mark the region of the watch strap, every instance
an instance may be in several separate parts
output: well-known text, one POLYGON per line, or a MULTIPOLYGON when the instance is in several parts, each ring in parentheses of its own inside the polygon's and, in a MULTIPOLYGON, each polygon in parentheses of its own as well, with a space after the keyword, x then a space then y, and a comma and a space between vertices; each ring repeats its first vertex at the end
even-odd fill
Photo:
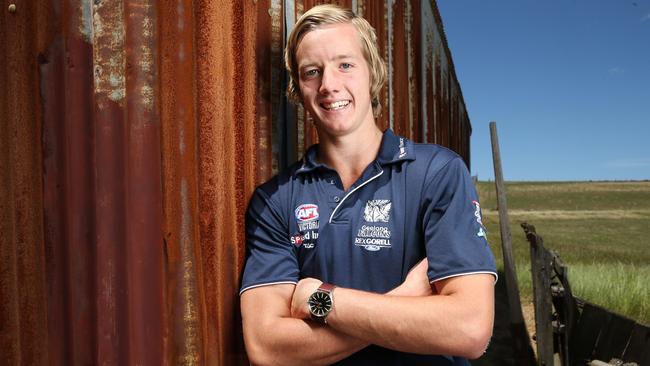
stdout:
POLYGON ((319 287, 317 290, 317 291, 326 292, 330 294, 330 296, 332 292, 336 286, 335 285, 323 282, 319 287))

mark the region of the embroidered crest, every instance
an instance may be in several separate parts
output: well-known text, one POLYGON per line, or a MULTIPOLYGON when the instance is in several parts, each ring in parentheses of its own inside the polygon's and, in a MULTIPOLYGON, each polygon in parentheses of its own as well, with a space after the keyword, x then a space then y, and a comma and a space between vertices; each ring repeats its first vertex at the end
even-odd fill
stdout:
POLYGON ((380 199, 376 200, 368 200, 364 209, 364 218, 366 222, 388 222, 389 220, 392 204, 390 200, 384 200, 380 199))

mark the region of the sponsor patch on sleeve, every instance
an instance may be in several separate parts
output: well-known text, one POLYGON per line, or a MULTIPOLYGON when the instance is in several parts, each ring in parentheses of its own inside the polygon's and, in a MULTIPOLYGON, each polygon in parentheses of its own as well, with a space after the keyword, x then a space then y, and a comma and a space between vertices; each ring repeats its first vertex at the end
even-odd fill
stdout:
POLYGON ((478 201, 474 200, 472 202, 473 206, 474 204, 475 210, 474 215, 478 224, 480 225, 479 231, 477 232, 477 236, 487 238, 487 232, 482 222, 482 215, 480 205, 478 201))

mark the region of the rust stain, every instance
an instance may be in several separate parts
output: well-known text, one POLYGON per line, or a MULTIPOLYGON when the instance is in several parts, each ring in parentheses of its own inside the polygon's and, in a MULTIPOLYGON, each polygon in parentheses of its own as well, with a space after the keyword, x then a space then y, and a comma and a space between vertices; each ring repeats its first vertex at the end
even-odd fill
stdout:
POLYGON ((416 120, 415 111, 417 101, 415 73, 414 68, 416 67, 414 54, 413 39, 415 30, 412 23, 413 21, 413 10, 410 0, 405 0, 405 10, 404 25, 407 60, 407 72, 408 120, 408 137, 412 139, 416 139, 416 133, 415 129, 418 125, 418 121, 416 120))
POLYGON ((219 299, 221 274, 219 270, 221 248, 215 243, 231 244, 227 240, 232 237, 232 232, 221 219, 226 220, 230 215, 219 215, 219 213, 233 212, 233 208, 228 205, 230 196, 224 194, 231 192, 225 174, 219 174, 223 169, 227 169, 232 162, 234 152, 229 149, 232 139, 227 130, 229 124, 217 122, 227 120, 232 114, 233 101, 230 94, 232 85, 228 77, 233 73, 231 59, 227 56, 231 49, 232 18, 230 13, 232 4, 218 4, 205 0, 201 0, 194 4, 204 11, 197 13, 197 32, 196 36, 197 58, 197 99, 198 125, 201 132, 198 143, 198 150, 201 157, 199 164, 199 194, 201 198, 199 205, 201 245, 201 264, 205 279, 204 288, 206 309, 211 309, 206 314, 206 332, 204 343, 207 364, 224 364, 225 355, 221 350, 222 329, 224 329, 222 309, 219 299))
POLYGON ((157 11, 149 0, 132 0, 125 3, 125 27, 128 31, 125 42, 127 66, 128 101, 125 105, 127 114, 126 133, 124 137, 126 156, 128 160, 125 171, 127 224, 126 229, 126 250, 125 255, 128 268, 127 283, 126 313, 129 324, 129 362, 136 364, 162 364, 164 359, 165 310, 163 291, 164 287, 163 266, 163 244, 162 229, 163 223, 161 173, 161 152, 159 110, 154 109, 154 96, 161 92, 153 83, 159 76, 154 66, 151 72, 145 72, 140 65, 147 54, 156 55, 158 43, 152 32, 147 35, 146 27, 156 23, 157 11), (143 46, 152 52, 139 53, 143 46))
POLYGON ((305 132, 305 124, 312 123, 311 118, 302 105, 298 105, 296 109, 297 119, 296 127, 297 129, 296 138, 297 140, 295 156, 298 158, 304 154, 307 136, 305 132))
POLYGON ((388 118, 388 127, 394 129, 394 73, 393 47, 394 43, 393 30, 393 14, 394 0, 385 0, 385 7, 386 11, 384 14, 384 19, 386 26, 386 34, 387 40, 385 44, 385 55, 388 68, 387 99, 387 103, 386 107, 388 118))
POLYGON ((160 59, 161 85, 161 118, 163 147, 163 181, 165 208, 166 256, 167 266, 168 326, 166 342, 167 365, 196 365, 205 364, 203 343, 206 334, 205 309, 202 297, 201 253, 199 243, 197 207, 198 202, 196 140, 197 133, 195 115, 193 40, 194 20, 191 1, 169 1, 161 4, 160 21, 160 37, 167 41, 161 43, 160 59))
POLYGON ((88 42, 92 42, 92 33, 93 29, 92 24, 93 22, 91 1, 80 1, 79 3, 80 9, 78 13, 81 15, 81 19, 79 21, 79 26, 78 31, 82 36, 84 41, 88 42))
POLYGON ((256 177, 257 181, 265 180, 271 177, 274 157, 272 148, 273 136, 272 132, 273 124, 272 115, 274 108, 270 100, 270 95, 272 88, 271 81, 268 76, 273 68, 280 65, 274 65, 269 62, 271 58, 271 45, 272 33, 271 26, 272 18, 266 14, 263 10, 267 8, 266 2, 259 3, 255 2, 252 11, 257 20, 256 25, 256 38, 252 41, 255 48, 256 61, 255 63, 256 67, 255 80, 257 94, 254 99, 256 109, 258 124, 256 141, 260 153, 257 166, 256 177))
POLYGON ((126 64, 124 38, 125 33, 123 1, 94 1, 93 6, 92 26, 94 77, 94 90, 98 108, 103 110, 108 100, 121 104, 126 95, 125 84, 126 80, 125 75, 126 64))
POLYGON ((153 110, 154 98, 155 98, 154 91, 151 85, 145 85, 147 84, 143 85, 142 86, 140 90, 140 94, 142 98, 142 105, 149 111, 153 110))
MULTIPOLYGON (((144 15, 141 26, 143 39, 140 48, 140 57, 139 64, 143 75, 148 75, 152 73, 154 68, 154 62, 153 53, 151 47, 154 37, 154 23, 148 15, 144 15)), ((151 112, 153 108, 155 97, 152 84, 153 80, 147 77, 148 78, 143 78, 143 84, 141 88, 141 94, 143 105, 147 111, 151 112)), ((153 8, 151 4, 145 4, 143 11, 145 14, 151 12, 153 8)))
POLYGON ((406 53, 406 48, 405 41, 407 37, 405 21, 408 17, 404 0, 400 0, 393 3, 390 19, 395 19, 391 22, 389 32, 392 36, 392 39, 400 39, 404 41, 398 43, 390 46, 392 58, 390 65, 391 74, 390 97, 391 102, 390 109, 390 116, 392 116, 392 127, 396 133, 404 136, 410 139, 409 128, 413 121, 409 118, 408 87, 408 59, 406 53), (402 91, 397 94, 396 91, 402 91))
MULTIPOLYGON (((268 14, 271 19, 270 26, 270 69, 270 85, 276 86, 270 89, 271 113, 272 126, 270 131, 272 136, 271 142, 272 160, 271 171, 276 174, 279 170, 281 162, 280 152, 282 148, 279 136, 283 134, 282 124, 279 120, 283 118, 282 107, 283 93, 282 88, 277 86, 282 84, 282 79, 284 67, 282 64, 283 58, 282 54, 284 41, 283 37, 284 29, 283 30, 282 4, 282 0, 271 0, 269 5, 268 14)), ((293 19, 289 20, 287 18, 287 22, 293 22, 293 19)))
POLYGON ((181 211, 180 242, 182 266, 182 289, 184 302, 182 306, 182 314, 185 336, 187 340, 185 352, 182 353, 180 359, 182 365, 198 365, 200 361, 199 351, 200 353, 199 339, 201 331, 198 325, 200 320, 198 312, 199 305, 196 301, 196 269, 194 265, 195 258, 193 250, 193 223, 190 205, 191 200, 189 194, 187 180, 182 178, 180 195, 181 211))

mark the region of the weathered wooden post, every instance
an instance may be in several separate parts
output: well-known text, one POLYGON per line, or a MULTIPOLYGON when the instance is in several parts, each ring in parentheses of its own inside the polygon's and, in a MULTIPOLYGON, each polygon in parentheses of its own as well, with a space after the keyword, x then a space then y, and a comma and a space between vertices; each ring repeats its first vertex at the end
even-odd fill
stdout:
POLYGON ((552 268, 556 277, 555 283, 551 283, 551 290, 553 301, 553 305, 557 314, 557 320, 554 330, 557 336, 558 351, 562 365, 570 365, 569 341, 577 325, 578 310, 576 301, 573 296, 570 284, 568 278, 568 268, 562 261, 557 253, 552 252, 552 268))
POLYGON ((533 290, 535 309, 535 317, 538 365, 546 366, 550 366, 554 365, 554 355, 552 313, 552 308, 551 285, 550 281, 552 268, 552 260, 551 256, 544 247, 542 238, 536 234, 534 226, 523 223, 521 225, 525 232, 530 245, 531 270, 533 285, 533 290))
POLYGON ((500 152, 496 127, 496 122, 492 121, 490 127, 493 159, 499 216, 505 277, 508 300, 510 319, 510 327, 514 342, 513 346, 520 365, 531 364, 535 364, 535 357, 530 342, 522 312, 517 280, 515 263, 512 250, 512 243, 507 208, 506 192, 501 164, 500 152))

